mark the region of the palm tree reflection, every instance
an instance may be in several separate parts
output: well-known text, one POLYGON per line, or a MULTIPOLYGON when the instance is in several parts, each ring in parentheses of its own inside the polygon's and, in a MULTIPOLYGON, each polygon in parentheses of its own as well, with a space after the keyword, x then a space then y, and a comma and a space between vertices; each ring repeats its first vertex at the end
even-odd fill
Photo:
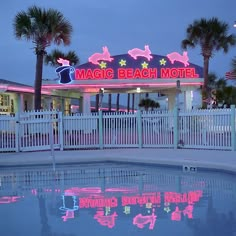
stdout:
POLYGON ((188 219, 187 224, 189 227, 193 229, 193 235, 196 236, 200 236, 198 235, 205 236, 234 236, 236 232, 236 222, 234 213, 231 211, 227 213, 229 214, 221 213, 217 213, 214 207, 213 206, 213 200, 211 195, 209 198, 209 202, 207 210, 206 219, 204 222, 203 219, 188 219))

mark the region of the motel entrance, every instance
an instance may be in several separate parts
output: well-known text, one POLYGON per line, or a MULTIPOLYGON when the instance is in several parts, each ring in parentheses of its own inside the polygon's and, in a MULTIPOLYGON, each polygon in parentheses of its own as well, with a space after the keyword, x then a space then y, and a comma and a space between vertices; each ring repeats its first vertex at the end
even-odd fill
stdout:
POLYGON ((175 51, 164 56, 160 55, 152 54, 148 45, 145 45, 144 49, 134 48, 130 50, 125 54, 113 56, 112 57, 107 47, 102 47, 102 52, 94 53, 88 58, 88 62, 75 68, 71 66, 68 60, 61 58, 57 60, 61 65, 56 70, 58 77, 58 81, 47 81, 42 85, 43 89, 49 90, 57 94, 61 94, 76 98, 80 101, 81 112, 86 113, 90 113, 90 96, 97 94, 106 93, 110 94, 117 93, 137 93, 136 100, 137 105, 142 95, 147 93, 152 94, 160 93, 166 95, 168 102, 168 109, 171 110, 176 106, 177 97, 180 93, 183 97, 184 109, 192 109, 194 100, 193 92, 199 89, 203 83, 203 68, 189 62, 189 58, 186 51, 182 54, 175 51))

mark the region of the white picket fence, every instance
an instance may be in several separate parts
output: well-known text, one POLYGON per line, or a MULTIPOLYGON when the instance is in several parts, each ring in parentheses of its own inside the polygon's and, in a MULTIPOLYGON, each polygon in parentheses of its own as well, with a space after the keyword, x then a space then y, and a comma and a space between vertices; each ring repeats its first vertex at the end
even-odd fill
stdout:
POLYGON ((235 105, 228 109, 222 109, 179 111, 175 108, 174 111, 162 111, 144 112, 138 111, 134 113, 103 113, 101 112, 89 114, 68 115, 64 116, 60 111, 44 111, 36 112, 34 111, 21 113, 14 116, 0 116, 0 152, 9 152, 48 150, 53 146, 56 149, 93 149, 116 148, 183 148, 208 149, 235 150, 236 146, 235 133, 236 120, 235 113, 235 105))

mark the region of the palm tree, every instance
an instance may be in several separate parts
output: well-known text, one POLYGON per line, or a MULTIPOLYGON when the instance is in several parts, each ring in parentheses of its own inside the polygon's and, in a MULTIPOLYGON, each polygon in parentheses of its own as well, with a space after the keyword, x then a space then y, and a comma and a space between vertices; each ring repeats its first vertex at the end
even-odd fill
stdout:
POLYGON ((112 104, 112 94, 109 93, 108 96, 108 111, 111 112, 112 104))
POLYGON ((154 108, 159 108, 160 106, 160 104, 149 98, 144 98, 146 99, 141 99, 140 104, 139 102, 139 107, 144 107, 145 111, 149 111, 148 110, 150 107, 153 112, 154 108))
MULTIPOLYGON (((216 85, 217 83, 217 76, 213 73, 209 73, 208 76, 208 84, 209 92, 211 95, 211 101, 214 100, 215 100, 216 85)), ((205 90, 203 91, 202 92, 202 99, 204 100, 208 99, 208 96, 205 90)))
POLYGON ((119 112, 119 107, 120 99, 120 95, 121 94, 117 93, 116 102, 116 111, 119 112))
POLYGON ((135 100, 135 93, 132 93, 132 107, 131 105, 132 109, 131 107, 132 112, 134 112, 135 100))
POLYGON ((232 64, 233 72, 236 72, 236 57, 232 59, 232 64))
POLYGON ((128 93, 127 96, 127 112, 130 112, 130 93, 128 93))
POLYGON ((67 60, 70 61, 70 65, 74 66, 78 64, 79 64, 79 58, 75 52, 73 51, 69 51, 68 53, 64 53, 57 49, 53 49, 50 54, 46 54, 44 58, 44 62, 46 65, 50 65, 55 67, 60 65, 57 60, 57 59, 62 58, 67 60))
POLYGON ((50 46, 53 43, 57 45, 63 44, 65 45, 69 45, 71 40, 72 29, 72 25, 65 19, 62 13, 58 11, 51 8, 47 10, 36 6, 32 6, 27 9, 27 11, 20 11, 15 17, 13 23, 14 29, 14 33, 17 39, 25 39, 33 42, 36 56, 36 63, 35 82, 34 87, 35 91, 35 95, 34 104, 35 110, 39 110, 41 107, 41 87, 42 83, 43 63, 44 57, 46 54, 46 48, 50 46))
POLYGON ((210 19, 201 18, 200 20, 196 20, 191 24, 187 27, 186 34, 186 38, 182 42, 182 49, 186 49, 189 47, 194 48, 200 45, 201 51, 203 57, 204 63, 203 71, 204 69, 204 85, 202 90, 206 92, 208 99, 210 95, 208 84, 208 77, 209 63, 210 59, 216 51, 223 50, 224 54, 228 52, 230 46, 236 45, 236 36, 232 34, 228 34, 229 29, 229 25, 227 23, 219 21, 218 18, 214 17, 210 19))
POLYGON ((222 108, 224 104, 225 105, 228 107, 233 104, 236 104, 236 88, 232 86, 228 86, 225 79, 221 78, 222 79, 218 79, 215 83, 215 89, 211 90, 213 91, 212 94, 215 98, 214 100, 215 100, 216 105, 222 104, 222 108))
POLYGON ((95 100, 95 111, 98 112, 99 108, 99 96, 100 98, 99 92, 97 95, 96 93, 95 100))
POLYGON ((208 86, 210 90, 215 89, 217 81, 217 77, 216 74, 212 73, 209 73, 208 76, 208 86))

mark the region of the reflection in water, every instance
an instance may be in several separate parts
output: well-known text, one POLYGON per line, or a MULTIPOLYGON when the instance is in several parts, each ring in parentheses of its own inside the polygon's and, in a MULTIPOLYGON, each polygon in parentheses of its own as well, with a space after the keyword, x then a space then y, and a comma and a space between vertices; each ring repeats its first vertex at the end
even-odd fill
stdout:
POLYGON ((230 236, 234 236, 236 232, 236 227, 235 212, 230 211, 227 213, 218 213, 214 207, 213 206, 213 197, 211 196, 210 195, 209 199, 206 216, 206 220, 199 219, 197 220, 188 221, 188 226, 193 229, 194 234, 192 235, 196 236, 200 235, 207 236, 221 236, 225 235, 230 236))
POLYGON ((44 196, 40 195, 42 196, 38 196, 39 208, 40 214, 41 226, 42 224, 41 231, 41 236, 50 236, 52 235, 50 227, 48 223, 48 219, 47 214, 46 205, 44 196))
POLYGON ((234 235, 236 228, 235 214, 236 210, 236 186, 235 175, 202 172, 192 173, 184 173, 180 170, 175 169, 134 165, 126 165, 102 163, 104 164, 58 167, 56 172, 46 168, 5 170, 1 170, 0 203, 0 219, 6 219, 6 223, 0 223, 1 232, 6 236, 16 235, 12 225, 17 229, 17 235, 37 235, 41 236, 62 235, 76 235, 85 233, 89 235, 95 234, 100 235, 116 235, 152 235, 151 232, 169 235, 176 233, 175 227, 178 227, 180 233, 184 235, 202 236, 211 235, 234 235), (40 227, 30 227, 31 223, 38 226, 41 221, 40 227), (5 218, 7 214, 12 216, 9 219, 5 218), (18 216, 22 210, 25 214, 18 216), (39 211, 38 216, 34 213, 39 211))

